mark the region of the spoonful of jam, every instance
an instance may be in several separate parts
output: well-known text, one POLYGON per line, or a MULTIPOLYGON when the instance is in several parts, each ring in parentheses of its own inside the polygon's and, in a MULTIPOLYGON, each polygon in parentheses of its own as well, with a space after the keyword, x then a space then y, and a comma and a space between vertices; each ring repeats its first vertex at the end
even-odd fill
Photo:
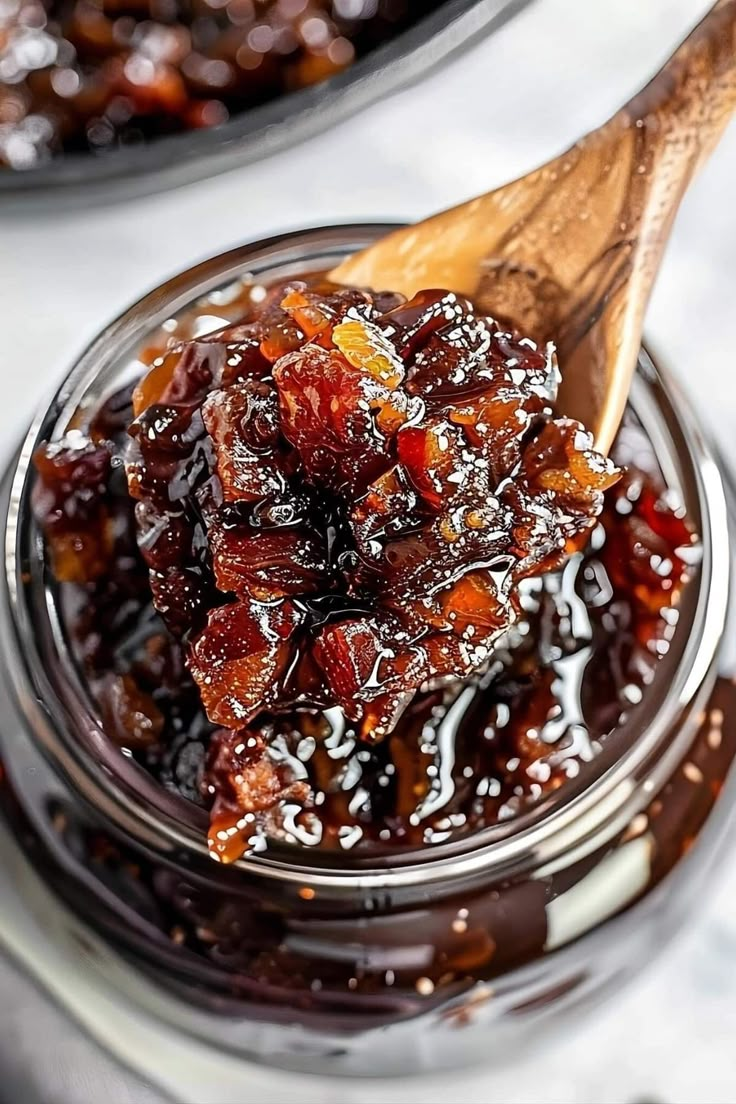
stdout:
POLYGON ((268 709, 340 706, 370 742, 390 732, 410 696, 427 681, 472 675, 488 660, 493 643, 515 619, 519 581, 558 566, 594 522, 603 505, 603 491, 618 478, 614 465, 592 449, 592 440, 579 423, 552 415, 558 380, 554 352, 473 313, 468 302, 445 290, 423 291, 405 303, 398 295, 299 283, 273 288, 255 318, 170 349, 136 391, 128 480, 155 605, 172 632, 189 640, 189 666, 211 721, 234 730, 268 709))

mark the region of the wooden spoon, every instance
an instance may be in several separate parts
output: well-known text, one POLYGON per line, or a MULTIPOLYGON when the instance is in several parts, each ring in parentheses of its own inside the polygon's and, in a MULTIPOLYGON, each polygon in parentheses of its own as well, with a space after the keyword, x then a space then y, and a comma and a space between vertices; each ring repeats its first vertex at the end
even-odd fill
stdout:
POLYGON ((510 321, 539 340, 553 339, 557 344, 563 380, 559 400, 560 411, 585 423, 604 452, 610 448, 622 415, 640 347, 643 315, 678 205, 694 172, 712 150, 736 106, 736 0, 720 0, 665 65, 658 75, 608 122, 579 141, 566 153, 514 182, 390 235, 340 264, 330 275, 335 282, 400 291, 409 297, 422 288, 446 287, 473 300, 478 310, 510 321))

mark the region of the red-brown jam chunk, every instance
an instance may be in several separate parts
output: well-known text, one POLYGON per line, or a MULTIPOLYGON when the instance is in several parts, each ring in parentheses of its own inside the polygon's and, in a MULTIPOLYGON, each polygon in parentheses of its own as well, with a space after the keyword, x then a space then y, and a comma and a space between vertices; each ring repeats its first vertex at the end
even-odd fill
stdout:
POLYGON ((210 739, 205 775, 207 788, 214 794, 210 816, 209 842, 211 855, 219 861, 228 862, 236 860, 246 852, 265 845, 267 837, 277 838, 285 832, 289 815, 295 813, 299 815, 310 800, 310 785, 305 779, 295 777, 288 763, 280 762, 271 755, 263 732, 220 730, 213 733, 210 739))
POLYGON ((557 566, 602 510, 603 491, 619 477, 613 464, 593 451, 590 437, 578 423, 552 416, 557 378, 553 354, 472 314, 469 304, 446 291, 423 291, 410 302, 358 291, 296 284, 271 293, 260 315, 166 352, 139 387, 128 472, 141 530, 141 550, 150 568, 154 603, 171 629, 189 640, 189 665, 211 722, 236 730, 267 710, 340 706, 367 741, 389 733, 412 695, 427 682, 467 677, 488 662, 494 642, 515 618, 515 592, 521 579, 557 566))
POLYGON ((439 6, 443 0, 281 0, 79 0, 5 0, 0 7, 0 168, 31 169, 60 153, 87 151, 101 153, 116 147, 130 147, 160 135, 216 126, 237 114, 289 91, 316 84, 346 69, 353 61, 439 6))
POLYGON ((81 433, 72 431, 61 441, 46 445, 37 450, 34 460, 39 476, 34 498, 34 508, 43 518, 51 555, 51 564, 54 575, 61 582, 85 582, 106 573, 113 544, 112 520, 109 515, 105 500, 111 464, 111 452, 104 444, 96 444, 81 433))

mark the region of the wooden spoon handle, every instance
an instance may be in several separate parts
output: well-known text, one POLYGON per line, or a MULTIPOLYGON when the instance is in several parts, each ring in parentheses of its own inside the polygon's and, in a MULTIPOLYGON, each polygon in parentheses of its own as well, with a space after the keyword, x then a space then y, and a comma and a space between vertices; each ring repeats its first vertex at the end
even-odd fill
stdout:
POLYGON ((619 113, 645 129, 649 143, 661 151, 674 145, 689 167, 688 179, 713 150, 736 107, 736 3, 732 0, 717 0, 712 9, 679 48, 660 72, 619 113))
MULTIPOLYGON (((558 323, 559 356, 564 369, 559 407, 571 410, 595 432, 598 445, 606 451, 613 441, 626 402, 638 354, 644 313, 679 204, 692 176, 712 151, 736 108, 736 0, 720 0, 654 79, 603 127, 577 146, 584 162, 589 148, 592 162, 615 157, 620 175, 626 165, 627 184, 611 204, 609 231, 589 260, 589 268, 576 271, 577 290, 570 283, 558 323)), ((577 247, 581 259, 587 251, 582 241, 577 247)), ((585 238, 584 227, 577 237, 585 238)))
POLYGON ((331 275, 338 282, 389 288, 411 295, 423 287, 448 287, 473 299, 479 310, 510 320, 541 340, 556 339, 563 377, 559 403, 561 411, 584 421, 595 433, 599 447, 609 449, 623 412, 640 344, 643 314, 674 215, 692 174, 713 147, 736 106, 736 0, 720 0, 650 84, 608 122, 553 161, 513 183, 391 235, 339 265, 331 275))

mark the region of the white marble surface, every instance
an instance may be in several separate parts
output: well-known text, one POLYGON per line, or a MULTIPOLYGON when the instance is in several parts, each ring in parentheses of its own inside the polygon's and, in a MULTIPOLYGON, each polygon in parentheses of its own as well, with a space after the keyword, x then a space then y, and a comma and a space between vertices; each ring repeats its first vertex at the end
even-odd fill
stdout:
MULTIPOLYGON (((52 215, 0 217, 0 438, 10 450, 37 403, 75 353, 103 322, 160 279, 200 257, 283 228, 357 218, 415 217, 493 186, 547 158, 605 116, 642 83, 708 5, 702 0, 539 0, 527 13, 442 73, 308 143, 252 167, 170 193, 116 206, 52 215)), ((357 1101, 410 1104, 462 1099, 469 1104, 574 1104, 629 1104, 647 1099, 677 1104, 733 1104, 736 1098, 736 854, 719 869, 714 892, 690 930, 648 974, 574 1035, 509 1072, 472 1072, 432 1081, 363 1086, 357 1101)), ((733 309, 736 298, 736 126, 732 128, 684 202, 646 324, 651 344, 673 363, 729 458, 736 462, 733 309)), ((290 1080, 270 1099, 287 1104, 299 1100, 298 1086, 290 1080)), ((343 1088, 325 1082, 324 1103, 345 1099, 343 1088)), ((117 1104, 114 1090, 105 1093, 110 1104, 117 1104)))

